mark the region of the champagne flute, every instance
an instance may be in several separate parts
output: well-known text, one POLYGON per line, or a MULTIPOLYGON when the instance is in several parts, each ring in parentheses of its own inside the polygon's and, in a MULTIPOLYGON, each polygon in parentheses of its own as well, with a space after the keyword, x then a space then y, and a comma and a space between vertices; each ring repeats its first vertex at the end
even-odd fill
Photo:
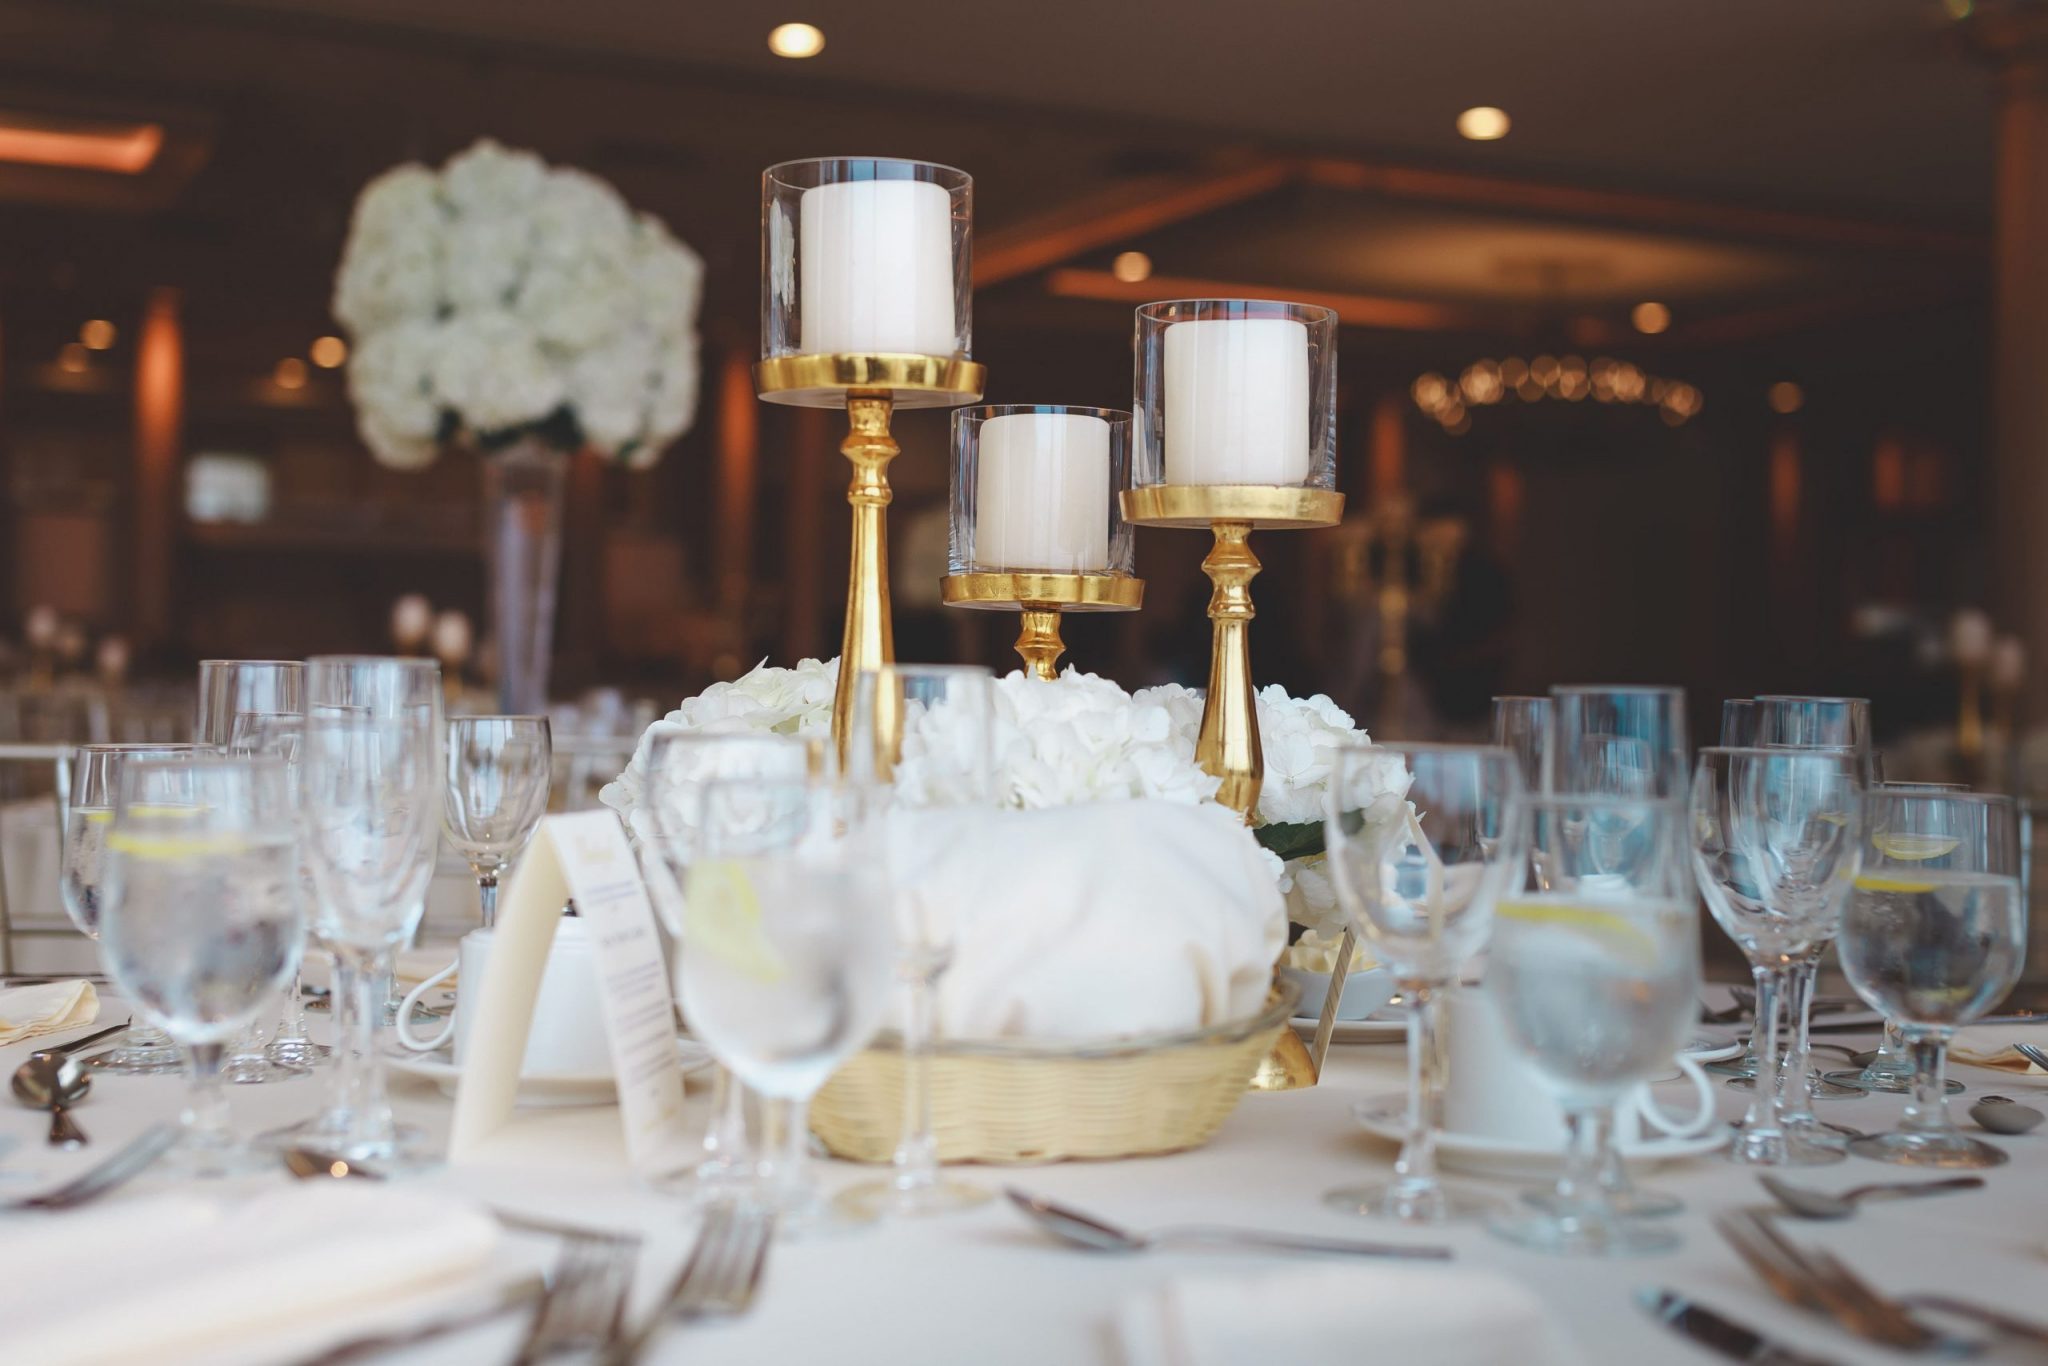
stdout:
POLYGON ((479 886, 482 926, 494 926, 501 871, 519 856, 546 811, 551 778, 552 752, 549 719, 541 716, 467 716, 449 720, 443 826, 449 840, 469 864, 479 886))
POLYGON ((235 1139, 221 1082, 226 1043, 245 1030, 290 976, 303 947, 305 911, 298 881, 299 855, 289 781, 281 761, 208 755, 137 763, 124 769, 109 837, 101 945, 110 973, 136 1007, 178 1042, 189 1062, 190 1089, 180 1147, 191 1174, 218 1177, 271 1165, 235 1139))
POLYGON ((1441 996, 1489 939, 1495 902, 1510 885, 1520 887, 1528 855, 1518 760, 1504 749, 1471 745, 1347 745, 1337 750, 1325 796, 1326 856, 1340 904, 1375 947, 1377 958, 1392 969, 1409 1016, 1407 1133, 1390 1183, 1334 1189, 1323 1196, 1325 1205, 1353 1214, 1379 1215, 1414 1225, 1490 1214, 1500 1203, 1492 1197, 1440 1183, 1434 1155, 1443 1112, 1441 996), (1407 784, 1388 784, 1386 766, 1391 761, 1406 768, 1407 784))
POLYGON ((844 1207, 859 1216, 944 1214, 972 1207, 991 1198, 987 1187, 942 1176, 931 1114, 929 1078, 937 984, 951 963, 954 950, 950 908, 935 904, 922 885, 938 843, 931 824, 952 816, 928 816, 914 826, 889 814, 897 799, 916 805, 944 804, 970 821, 996 803, 993 759, 994 680, 991 670, 970 666, 887 665, 858 678, 848 743, 848 768, 881 817, 883 850, 898 922, 898 973, 906 994, 903 1115, 889 1179, 855 1185, 840 1196, 844 1207))
POLYGON ((1958 1131, 1946 1111, 1946 1054, 1955 1030, 1982 1015, 2011 989, 2024 967, 2028 913, 2021 874, 2018 812, 2010 798, 1988 794, 1881 790, 1865 794, 1863 862, 1843 922, 1839 953, 1850 984, 1869 1005, 1902 1022, 1913 1057, 1914 1092, 1897 1131, 1854 1139, 1848 1149, 1856 1155, 1909 1166, 1976 1169, 2004 1164, 2007 1152, 1958 1131))
MULTIPOLYGON (((106 866, 105 843, 114 815, 124 769, 131 764, 186 758, 206 751, 191 744, 82 745, 76 752, 70 797, 64 814, 61 895, 67 913, 79 930, 95 942, 100 940, 106 866)), ((137 1075, 176 1072, 184 1066, 174 1041, 150 1023, 136 1023, 114 1039, 111 1050, 86 1058, 85 1065, 120 1074, 137 1075)))
POLYGON ((1536 1251, 1573 1255, 1632 1255, 1677 1247, 1676 1233, 1616 1208, 1601 1173, 1620 1162, 1613 1144, 1616 1105, 1639 1084, 1667 1068, 1689 1033, 1700 983, 1698 927, 1684 855, 1685 806, 1676 800, 1575 795, 1538 797, 1528 802, 1532 844, 1543 851, 1548 883, 1503 896, 1496 911, 1487 982, 1508 1036, 1564 1110, 1570 1134, 1567 1164, 1553 1193, 1534 1211, 1492 1220, 1493 1233, 1536 1251))

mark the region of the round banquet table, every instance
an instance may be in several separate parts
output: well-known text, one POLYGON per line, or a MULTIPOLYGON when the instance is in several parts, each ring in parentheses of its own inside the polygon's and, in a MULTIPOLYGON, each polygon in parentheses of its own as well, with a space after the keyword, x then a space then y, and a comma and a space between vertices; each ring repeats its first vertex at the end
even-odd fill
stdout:
MULTIPOLYGON (((1324 1210, 1317 1197, 1330 1186, 1386 1173, 1393 1148, 1361 1132, 1349 1113, 1358 1099, 1399 1091, 1404 1071, 1399 1044, 1334 1045, 1321 1085, 1301 1092, 1249 1095, 1213 1140, 1197 1151, 1147 1159, 964 1171, 991 1186, 1011 1183, 1137 1227, 1201 1220, 1317 1234, 1449 1243, 1462 1266, 1490 1268, 1528 1286, 1557 1311, 1590 1362, 1633 1363, 1714 1359, 1651 1321, 1631 1298, 1639 1285, 1671 1286, 1793 1346, 1840 1361, 1889 1361, 1884 1353, 1772 1298, 1710 1228, 1712 1214, 1763 1201, 1753 1173, 1711 1157, 1663 1166, 1639 1178, 1687 1202, 1675 1223, 1685 1241, 1677 1253, 1616 1262, 1538 1256, 1501 1243, 1477 1227, 1411 1231, 1324 1210)), ((1112 1325, 1120 1303, 1171 1278, 1273 1272, 1326 1260, 1193 1249, 1111 1257, 1058 1245, 1000 1201, 948 1219, 897 1222, 775 1247, 753 1311, 738 1320, 682 1325, 661 1336, 646 1359, 714 1366, 718 1363, 1114 1363, 1121 1359, 1112 1325)), ((2013 1154, 2009 1165, 1987 1173, 1988 1188, 1929 1200, 1871 1204, 1849 1222, 1800 1224, 1802 1239, 1836 1249, 1871 1281, 1893 1291, 1945 1291, 2048 1319, 2048 1131, 1996 1140, 2013 1154)), ((509 1179, 445 1167, 408 1179, 473 1195, 501 1208, 642 1232, 646 1240, 641 1289, 658 1294, 687 1250, 692 1220, 684 1203, 640 1188, 623 1170, 585 1163, 552 1177, 509 1179)), ((183 1089, 179 1079, 103 1077, 76 1115, 95 1140, 83 1153, 61 1154, 43 1144, 44 1116, 10 1104, 0 1108, 0 1133, 17 1140, 0 1162, 0 1198, 26 1192, 87 1165, 151 1122, 176 1118, 183 1089)), ((245 1135, 306 1116, 319 1102, 325 1079, 314 1077, 232 1090, 236 1125, 245 1135)), ((447 1363, 504 1360, 520 1328, 513 1321, 378 1360, 447 1363)), ((1956 1112, 1987 1091, 2048 1108, 2048 1078, 1961 1067, 1956 1112)), ((1820 1189, 1938 1175, 1854 1160, 1789 1174, 1820 1189)), ((451 1103, 432 1085, 394 1077, 393 1094, 402 1118, 444 1135, 451 1103)), ((1872 1131, 1891 1125, 1901 1098, 1874 1096, 1822 1103, 1822 1118, 1872 1131)), ((553 1247, 547 1237, 507 1231, 506 1262, 544 1267, 553 1247)), ((178 1184, 148 1175, 102 1202, 101 1208, 178 1184)), ((10 1070, 34 1047, 76 1036, 77 1031, 0 1048, 0 1066, 10 1070)), ((828 1188, 859 1178, 867 1169, 821 1161, 817 1171, 828 1188)), ((1738 1118, 1749 1094, 1716 1082, 1722 1115, 1738 1118)), ((280 1174, 210 1184, 226 1193, 290 1179, 280 1174)), ((615 1112, 596 1107, 558 1121, 604 1127, 615 1112)), ((1451 1175, 1511 1196, 1523 1183, 1451 1175)), ((104 996, 101 1024, 123 1019, 125 1006, 104 996)), ((1371 1324, 1360 1323, 1360 1361, 1371 1361, 1371 1324)), ((1834 1034, 1827 1039, 1869 1048, 1868 1036, 1834 1034)), ((1980 1360, 2032 1360, 2011 1347, 1980 1360)), ((1673 1085, 1667 1099, 1682 1107, 1691 1089, 1673 1085)), ((690 1106, 701 1117, 706 1095, 693 1085, 690 1106)))

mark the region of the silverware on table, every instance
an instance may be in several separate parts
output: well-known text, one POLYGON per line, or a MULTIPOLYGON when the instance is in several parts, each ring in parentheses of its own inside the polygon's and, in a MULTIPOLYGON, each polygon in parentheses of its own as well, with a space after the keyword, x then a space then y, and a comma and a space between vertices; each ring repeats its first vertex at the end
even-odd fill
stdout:
POLYGON ((1004 1191, 1011 1202, 1032 1220, 1066 1242, 1092 1250, 1114 1252, 1139 1252, 1170 1243, 1201 1243, 1250 1247, 1275 1250, 1447 1261, 1453 1256, 1451 1248, 1440 1246, 1391 1244, 1196 1225, 1141 1231, 1126 1230, 1072 1208, 1009 1186, 1004 1191))
POLYGON ((2012 1045, 2014 1050, 2031 1063, 2048 1071, 2048 1051, 2031 1044, 2017 1042, 2012 1045))
POLYGON ((103 1161, 70 1181, 48 1191, 0 1205, 0 1211, 58 1211, 83 1205, 131 1180, 177 1143, 180 1129, 172 1125, 155 1125, 103 1161))
POLYGON ((1634 1292, 1638 1304, 1650 1315, 1690 1341, 1726 1357, 1763 1366, 1835 1366, 1831 1359, 1812 1356, 1771 1340, 1743 1324, 1691 1300, 1672 1290, 1645 1286, 1634 1292))
POLYGON ((39 1048, 32 1051, 29 1057, 46 1056, 61 1058, 69 1056, 123 1032, 132 1025, 132 1017, 118 1024, 103 1028, 81 1038, 46 1048, 39 1048))
POLYGON ((92 1084, 90 1073, 70 1058, 39 1052, 32 1055, 14 1071, 10 1089, 17 1100, 28 1107, 48 1110, 51 1116, 47 1139, 51 1146, 69 1149, 85 1146, 89 1140, 83 1130, 71 1119, 69 1108, 88 1094, 92 1084))
POLYGON ((381 1356, 475 1328, 535 1303, 545 1291, 545 1281, 535 1276, 508 1284, 484 1304, 412 1327, 358 1336, 303 1359, 296 1366, 334 1366, 368 1357, 381 1356))
POLYGON ((2037 1109, 2019 1104, 2004 1096, 1986 1095, 1970 1106, 1968 1112, 1974 1122, 1987 1131, 2006 1136, 2016 1136, 2029 1132, 2040 1125, 2047 1116, 2037 1109))
POLYGON ((708 1208, 696 1244, 676 1280, 638 1328, 624 1335, 599 1360, 599 1366, 631 1366, 664 1328, 675 1322, 742 1313, 749 1307, 764 1270, 767 1251, 774 1234, 775 1216, 755 1206, 720 1201, 708 1208))
POLYGON ((1933 1328, 1916 1319, 1906 1308, 1875 1294, 1858 1278, 1847 1274, 1839 1261, 1821 1249, 1799 1247, 1783 1236, 1765 1213, 1735 1212, 1716 1217, 1714 1226, 1737 1253, 1778 1297, 1797 1306, 1820 1311, 1856 1337, 1906 1351, 1973 1356, 1984 1344, 1933 1328))
POLYGON ((1846 1218, 1854 1214, 1858 1203, 1866 1199, 1910 1199, 1961 1190, 1982 1188, 1986 1183, 1981 1177, 1967 1176, 1933 1181, 1870 1183, 1837 1193, 1824 1192, 1792 1184, 1765 1172, 1758 1177, 1760 1184, 1778 1203, 1797 1216, 1808 1219, 1829 1220, 1846 1218))
POLYGON ((526 1366, 568 1351, 589 1350, 606 1353, 622 1338, 625 1307, 638 1257, 640 1240, 610 1235, 582 1235, 566 1240, 553 1274, 535 1310, 529 1330, 512 1360, 512 1366, 526 1366))

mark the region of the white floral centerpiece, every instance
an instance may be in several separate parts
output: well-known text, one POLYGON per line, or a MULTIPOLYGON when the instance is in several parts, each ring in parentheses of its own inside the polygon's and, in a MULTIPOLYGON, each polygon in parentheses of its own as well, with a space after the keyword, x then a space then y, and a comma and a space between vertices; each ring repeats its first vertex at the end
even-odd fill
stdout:
POLYGON ((401 164, 368 183, 357 201, 335 288, 333 312, 354 339, 347 375, 362 438, 381 462, 397 468, 421 468, 451 441, 494 449, 531 436, 564 451, 593 449, 638 469, 651 465, 694 421, 699 389, 697 318, 703 274, 700 259, 651 215, 634 212, 610 184, 579 170, 549 166, 538 156, 484 139, 436 170, 417 163, 401 164))

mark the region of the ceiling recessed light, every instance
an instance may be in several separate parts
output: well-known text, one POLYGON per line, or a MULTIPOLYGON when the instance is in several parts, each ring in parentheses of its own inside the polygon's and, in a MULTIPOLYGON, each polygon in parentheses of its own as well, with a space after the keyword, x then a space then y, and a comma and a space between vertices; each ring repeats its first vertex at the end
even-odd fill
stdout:
POLYGON ((802 59, 816 56, 825 46, 825 37, 820 29, 808 23, 785 23, 775 27, 768 36, 768 46, 772 53, 785 58, 802 59))
POLYGON ((1656 334, 1664 332, 1670 326, 1671 316, 1669 308, 1660 302, 1646 301, 1636 305, 1631 314, 1631 321, 1637 330, 1645 334, 1656 334))
POLYGON ((1115 256, 1111 267, 1112 273, 1117 280, 1127 283, 1141 282, 1149 278, 1152 273, 1152 261, 1148 255, 1139 251, 1125 251, 1115 256))
POLYGON ((107 350, 113 346, 117 335, 116 327, 112 322, 105 319, 92 319, 82 325, 78 339, 88 348, 94 350, 107 350))
POLYGON ((338 336, 326 335, 316 339, 309 348, 309 354, 314 363, 323 368, 331 369, 340 367, 347 359, 348 349, 346 342, 338 336))
POLYGON ((1489 106, 1479 106, 1465 109, 1458 117, 1456 123, 1457 131, 1468 140, 1481 141, 1499 140, 1507 134, 1511 125, 1508 115, 1500 108, 1489 106))
POLYGON ((1774 412, 1787 415, 1797 412, 1804 404, 1804 391, 1798 384, 1788 381, 1782 381, 1771 385, 1767 393, 1768 404, 1774 412))

